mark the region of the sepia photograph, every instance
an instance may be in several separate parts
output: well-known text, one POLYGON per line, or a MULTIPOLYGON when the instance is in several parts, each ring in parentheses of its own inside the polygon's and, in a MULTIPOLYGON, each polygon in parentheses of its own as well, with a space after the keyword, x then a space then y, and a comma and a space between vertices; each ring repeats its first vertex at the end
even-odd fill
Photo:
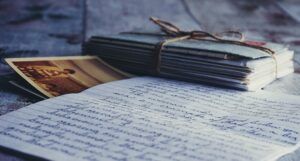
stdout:
POLYGON ((116 80, 124 79, 130 77, 126 73, 116 69, 104 62, 100 59, 94 56, 74 56, 70 57, 59 57, 53 58, 49 57, 33 58, 12 58, 6 59, 7 63, 22 77, 33 86, 46 96, 51 97, 57 96, 70 93, 77 93, 82 91, 90 87, 100 84, 116 80))

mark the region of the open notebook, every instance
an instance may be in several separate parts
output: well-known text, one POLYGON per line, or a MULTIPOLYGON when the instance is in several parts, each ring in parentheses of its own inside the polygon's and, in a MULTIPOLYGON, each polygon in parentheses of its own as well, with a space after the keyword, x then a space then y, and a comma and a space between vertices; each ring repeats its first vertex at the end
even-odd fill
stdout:
POLYGON ((138 77, 99 85, 78 94, 70 94, 46 100, 23 108, 0 117, 0 146, 52 160, 86 160, 90 161, 99 160, 169 160, 173 161, 182 160, 225 161, 229 160, 244 161, 262 161, 283 160, 284 156, 297 157, 296 151, 299 147, 300 125, 300 100, 298 96, 273 94, 265 91, 251 92, 245 92, 209 87, 197 84, 150 77, 138 77))

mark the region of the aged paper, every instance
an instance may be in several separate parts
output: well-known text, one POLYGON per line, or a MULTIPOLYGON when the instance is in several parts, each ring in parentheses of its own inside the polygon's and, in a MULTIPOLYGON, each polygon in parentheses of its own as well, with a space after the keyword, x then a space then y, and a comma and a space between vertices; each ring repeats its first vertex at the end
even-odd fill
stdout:
POLYGON ((0 117, 0 145, 9 148, 21 151, 30 154, 53 160, 87 160, 91 161, 100 160, 202 160, 207 161, 211 160, 218 161, 226 160, 263 161, 274 160, 297 149, 299 145, 300 101, 299 97, 290 95, 278 95, 262 91, 258 92, 243 92, 232 90, 228 90, 177 81, 147 77, 141 77, 108 83, 91 88, 79 94, 70 94, 37 103, 0 117))
POLYGON ((23 78, 34 87, 43 94, 48 97, 52 97, 70 93, 77 93, 93 86, 104 83, 121 79, 128 78, 130 75, 119 70, 111 66, 103 61, 99 58, 95 56, 66 56, 64 57, 56 57, 22 58, 9 58, 5 59, 10 66, 23 78))

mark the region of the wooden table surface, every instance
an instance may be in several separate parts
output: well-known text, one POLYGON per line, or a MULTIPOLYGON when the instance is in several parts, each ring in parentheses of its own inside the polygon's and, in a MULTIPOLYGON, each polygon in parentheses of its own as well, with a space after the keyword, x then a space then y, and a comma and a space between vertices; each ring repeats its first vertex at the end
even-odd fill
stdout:
MULTIPOLYGON (((246 38, 276 42, 290 45, 291 49, 296 50, 295 59, 295 74, 281 80, 282 84, 274 83, 268 88, 272 91, 276 91, 280 86, 281 92, 295 94, 299 94, 300 87, 295 87, 300 79, 300 44, 300 1, 294 0, 267 0, 263 1, 255 0, 250 1, 246 0, 144 0, 65 0, 61 1, 53 0, 13 0, 0 0, 0 87, 0 115, 4 114, 38 101, 39 100, 33 98, 11 86, 7 82, 8 79, 7 74, 13 73, 5 63, 2 58, 12 57, 52 56, 73 55, 81 55, 81 44, 92 35, 111 34, 124 31, 139 30, 157 30, 157 27, 148 20, 149 16, 153 16, 168 20, 186 30, 205 30, 211 32, 218 32, 230 29, 239 30, 246 34, 246 38)), ((32 157, 1 149, 0 152, 0 160, 32 160, 32 157)))

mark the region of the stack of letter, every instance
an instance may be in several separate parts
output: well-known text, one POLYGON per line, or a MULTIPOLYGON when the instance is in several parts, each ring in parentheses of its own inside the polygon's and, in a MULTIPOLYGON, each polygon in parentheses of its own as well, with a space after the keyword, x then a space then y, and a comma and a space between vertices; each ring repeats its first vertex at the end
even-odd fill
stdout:
MULTIPOLYGON (((254 91, 261 88, 278 78, 293 72, 293 63, 292 61, 294 53, 284 45, 270 43, 251 41, 247 41, 247 43, 261 47, 271 49, 274 53, 273 55, 265 51, 256 48, 234 44, 229 44, 206 40, 182 40, 164 45, 160 53, 161 57, 160 62, 160 71, 154 73, 158 76, 190 81, 207 83, 215 85, 224 86, 238 89, 254 91)), ((154 59, 156 44, 167 38, 160 35, 134 34, 133 33, 93 37, 83 46, 84 53, 97 55, 113 65, 134 74, 152 74, 155 69, 156 59, 154 59)))

